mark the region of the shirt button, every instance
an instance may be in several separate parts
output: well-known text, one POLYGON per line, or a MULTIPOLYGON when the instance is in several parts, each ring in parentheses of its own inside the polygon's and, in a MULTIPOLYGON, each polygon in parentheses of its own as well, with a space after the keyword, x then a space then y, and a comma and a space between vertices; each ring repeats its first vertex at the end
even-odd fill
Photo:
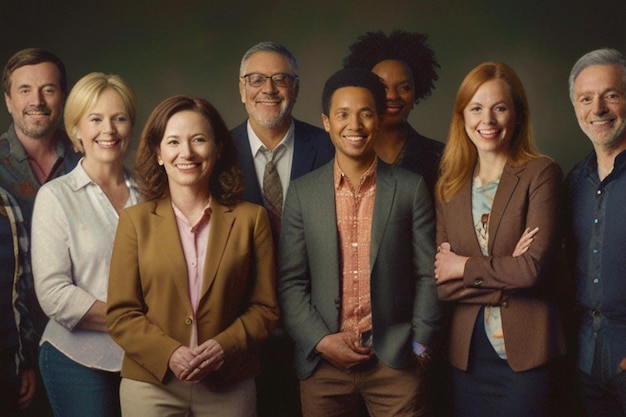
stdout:
POLYGON ((598 189, 597 192, 598 195, 602 194, 602 190, 598 189))
POLYGON ((594 219, 594 223, 597 224, 599 223, 599 219, 595 218, 597 219, 594 219))
POLYGON ((358 243, 354 242, 350 245, 353 247, 357 247, 358 245, 358 243))
POLYGON ((475 280, 474 285, 478 287, 479 287, 483 284, 483 280, 480 278, 479 278, 475 280))
POLYGON ((187 317, 185 320, 185 324, 187 325, 191 325, 193 323, 193 319, 191 317, 187 317))
POLYGON ((599 317, 601 314, 601 312, 597 310, 592 310, 591 315, 594 317, 599 317))
POLYGON ((593 281, 593 283, 597 284, 598 282, 599 284, 599 279, 595 278, 593 281))
POLYGON ((595 254, 599 253, 599 250, 597 249, 593 249, 592 253, 593 252, 595 254))

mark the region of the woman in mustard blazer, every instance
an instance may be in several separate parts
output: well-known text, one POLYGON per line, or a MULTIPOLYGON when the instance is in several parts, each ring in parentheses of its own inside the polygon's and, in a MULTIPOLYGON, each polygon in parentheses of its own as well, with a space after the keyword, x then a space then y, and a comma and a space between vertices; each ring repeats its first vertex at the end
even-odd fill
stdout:
POLYGON ((435 275, 440 299, 453 303, 448 355, 451 366, 452 390, 456 416, 544 416, 547 408, 550 375, 548 361, 566 350, 564 339, 550 287, 555 280, 559 239, 559 198, 562 175, 560 167, 552 160, 539 154, 533 143, 528 105, 522 82, 511 68, 502 63, 487 62, 473 69, 462 82, 456 97, 448 141, 441 164, 442 175, 436 187, 437 233, 438 250, 435 262, 435 275))
POLYGON ((107 322, 112 337, 124 350, 120 396, 124 416, 162 415, 163 410, 177 410, 176 415, 210 416, 256 416, 254 376, 259 370, 258 348, 278 320, 278 310, 275 289, 274 251, 267 214, 262 207, 239 201, 242 188, 241 173, 236 166, 236 153, 231 136, 217 111, 206 100, 184 96, 177 96, 164 100, 151 114, 143 131, 137 159, 137 178, 146 202, 121 213, 111 262, 107 322))

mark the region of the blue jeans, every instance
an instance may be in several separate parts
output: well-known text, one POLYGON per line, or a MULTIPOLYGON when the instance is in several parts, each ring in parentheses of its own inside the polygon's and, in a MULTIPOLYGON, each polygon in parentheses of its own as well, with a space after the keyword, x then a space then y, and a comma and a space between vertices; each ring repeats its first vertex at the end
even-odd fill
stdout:
POLYGON ((55 417, 120 417, 119 391, 120 377, 119 373, 92 369, 77 363, 66 356, 46 341, 40 348, 39 363, 41 372, 50 403, 55 417))

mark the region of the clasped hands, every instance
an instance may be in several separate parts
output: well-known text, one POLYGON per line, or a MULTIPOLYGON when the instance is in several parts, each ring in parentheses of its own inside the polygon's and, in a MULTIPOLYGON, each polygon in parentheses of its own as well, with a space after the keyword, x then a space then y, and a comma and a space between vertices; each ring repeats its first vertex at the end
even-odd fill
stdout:
MULTIPOLYGON (((462 278, 464 274, 465 263, 470 258, 455 254, 452 250, 449 242, 443 242, 437 248, 437 252, 435 257, 434 270, 435 279, 437 284, 442 284, 450 280, 455 279, 462 278)), ((514 257, 524 254, 529 248, 539 228, 526 228, 519 240, 512 255, 514 257)))
POLYGON ((224 352, 219 343, 211 339, 195 348, 190 348, 186 346, 181 346, 174 351, 169 360, 169 367, 179 380, 186 382, 199 382, 211 373, 219 369, 224 364, 224 352))
POLYGON ((358 336, 350 332, 339 332, 341 333, 329 334, 322 338, 318 343, 316 347, 316 352, 323 358, 338 368, 347 370, 354 366, 369 360, 374 354, 372 348, 367 346, 362 346, 358 336))

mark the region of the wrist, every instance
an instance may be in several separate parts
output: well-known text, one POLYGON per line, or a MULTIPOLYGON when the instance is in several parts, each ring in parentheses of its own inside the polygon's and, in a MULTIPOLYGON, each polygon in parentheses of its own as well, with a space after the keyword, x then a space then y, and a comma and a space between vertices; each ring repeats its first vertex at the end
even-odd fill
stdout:
POLYGON ((413 351, 418 358, 423 360, 426 361, 430 361, 432 357, 430 351, 427 346, 424 345, 417 342, 413 342, 412 347, 413 351))

